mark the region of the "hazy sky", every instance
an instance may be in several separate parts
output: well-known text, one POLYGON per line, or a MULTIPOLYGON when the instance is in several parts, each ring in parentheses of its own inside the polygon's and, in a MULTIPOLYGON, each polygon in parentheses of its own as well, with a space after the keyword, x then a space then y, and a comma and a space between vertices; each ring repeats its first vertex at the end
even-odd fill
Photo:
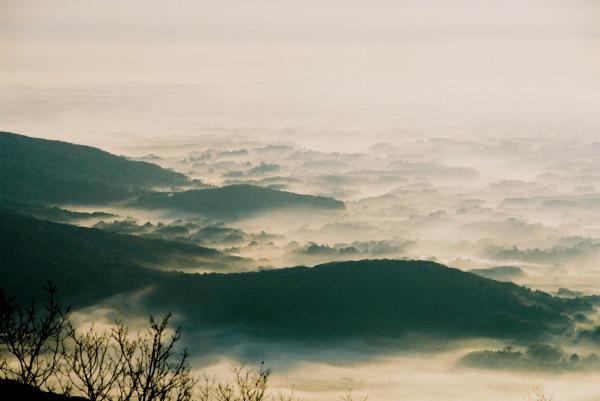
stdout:
POLYGON ((541 130, 594 131, 600 111, 600 3, 595 0, 488 0, 312 1, 246 0, 242 1, 112 0, 0 0, 0 83, 5 92, 0 104, 6 106, 14 83, 32 87, 88 86, 133 82, 145 85, 196 84, 196 95, 179 98, 173 104, 198 105, 215 123, 231 120, 253 126, 294 126, 360 128, 375 126, 394 127, 418 127, 434 120, 456 126, 514 123, 541 130))

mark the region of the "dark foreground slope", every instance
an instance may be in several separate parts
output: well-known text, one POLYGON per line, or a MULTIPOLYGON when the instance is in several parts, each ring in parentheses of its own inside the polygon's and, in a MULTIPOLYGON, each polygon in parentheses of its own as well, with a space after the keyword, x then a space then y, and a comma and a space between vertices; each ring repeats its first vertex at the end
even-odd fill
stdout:
POLYGON ((196 213, 208 216, 227 219, 244 217, 252 214, 294 208, 327 210, 344 209, 344 203, 332 198, 310 195, 299 194, 256 186, 242 184, 222 187, 171 193, 147 193, 138 198, 136 206, 151 209, 173 209, 190 213, 196 213))
POLYGON ((215 250, 183 243, 138 237, 40 220, 0 209, 0 285, 9 290, 13 289, 20 293, 35 291, 48 280, 52 280, 71 301, 88 302, 123 291, 129 291, 152 283, 160 277, 159 273, 145 268, 173 268, 238 269, 247 264, 247 260, 225 255, 215 250))
POLYGON ((98 203, 123 199, 132 191, 139 189, 147 189, 157 186, 172 186, 186 183, 187 179, 184 175, 164 169, 154 164, 138 161, 134 161, 91 147, 62 142, 29 137, 0 131, 0 184, 2 191, 0 198, 4 197, 19 201, 57 203, 98 203))
POLYGON ((187 328, 218 328, 258 335, 288 339, 393 337, 414 332, 462 337, 477 336, 522 338, 552 334, 570 334, 573 327, 572 314, 592 307, 578 299, 560 299, 541 292, 534 292, 510 283, 501 283, 430 262, 418 261, 374 260, 332 263, 309 268, 301 267, 246 273, 226 274, 188 274, 147 269, 136 258, 157 258, 172 248, 182 252, 214 252, 161 241, 155 241, 47 222, 5 212, 0 214, 0 285, 10 292, 27 296, 49 279, 56 283, 68 301, 77 306, 87 305, 118 293, 127 293, 144 288, 153 288, 141 301, 145 312, 169 309, 175 311, 187 328))
POLYGON ((10 380, 0 379, 0 399, 8 401, 83 401, 88 399, 79 397, 71 397, 43 391, 33 388, 33 387, 10 380))

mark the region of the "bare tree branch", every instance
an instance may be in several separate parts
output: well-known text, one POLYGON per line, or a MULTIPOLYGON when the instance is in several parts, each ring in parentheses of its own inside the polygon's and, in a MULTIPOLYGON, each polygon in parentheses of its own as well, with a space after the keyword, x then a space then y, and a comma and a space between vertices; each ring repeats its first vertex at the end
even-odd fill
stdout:
POLYGON ((44 312, 38 311, 34 303, 29 306, 21 308, 14 307, 4 311, 5 315, 0 324, 0 343, 13 359, 2 366, 3 376, 43 390, 53 390, 58 383, 58 375, 65 352, 64 342, 70 328, 69 316, 70 308, 62 308, 56 299, 57 288, 50 283, 44 289, 47 294, 44 312))

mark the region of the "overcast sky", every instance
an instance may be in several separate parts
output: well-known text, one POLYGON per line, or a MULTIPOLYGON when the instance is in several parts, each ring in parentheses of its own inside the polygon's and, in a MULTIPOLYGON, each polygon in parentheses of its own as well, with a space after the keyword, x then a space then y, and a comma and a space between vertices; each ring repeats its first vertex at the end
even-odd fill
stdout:
POLYGON ((306 1, 260 0, 227 1, 137 0, 0 0, 0 84, 5 88, 18 84, 33 87, 85 86, 118 83, 205 85, 214 102, 211 115, 230 112, 244 119, 261 118, 261 124, 281 118, 280 125, 292 124, 290 115, 323 127, 335 120, 364 118, 364 126, 376 122, 394 127, 418 115, 418 120, 458 117, 460 121, 528 120, 545 121, 563 115, 567 126, 577 120, 593 127, 600 109, 600 3, 596 0, 490 0, 486 1, 448 0, 349 1, 334 0, 306 1))

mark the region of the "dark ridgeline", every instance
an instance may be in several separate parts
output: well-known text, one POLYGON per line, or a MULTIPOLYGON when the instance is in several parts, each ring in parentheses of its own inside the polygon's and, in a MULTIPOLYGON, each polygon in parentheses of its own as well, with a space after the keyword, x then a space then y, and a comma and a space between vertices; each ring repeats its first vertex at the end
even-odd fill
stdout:
POLYGON ((204 266, 215 269, 247 266, 248 261, 242 258, 226 255, 216 250, 195 245, 159 239, 153 239, 46 221, 22 215, 0 207, 0 284, 3 288, 12 289, 27 298, 39 296, 39 289, 48 280, 55 282, 68 303, 73 302, 80 306, 108 297, 117 293, 136 289, 159 280, 159 272, 149 268, 174 267, 197 267, 204 266))
POLYGON ((393 337, 414 332, 460 337, 481 336, 508 338, 535 337, 547 334, 569 334, 573 328, 572 314, 592 307, 579 299, 563 299, 508 283, 502 283, 426 261, 372 260, 331 263, 310 268, 301 267, 237 274, 188 274, 151 269, 153 262, 172 251, 210 254, 215 252, 194 246, 147 239, 42 221, 5 211, 0 216, 0 282, 19 294, 29 295, 49 279, 58 285, 67 300, 75 306, 87 305, 112 295, 149 287, 154 289, 142 301, 151 310, 172 309, 185 319, 185 325, 219 328, 242 327, 250 334, 301 340, 343 338, 393 337))
POLYGON ((77 203, 96 204, 121 200, 130 196, 132 192, 150 189, 154 187, 167 187, 186 184, 188 181, 185 175, 165 169, 151 163, 129 160, 124 157, 114 155, 93 147, 73 144, 65 142, 40 139, 0 131, 0 180, 2 193, 0 197, 25 202, 60 203, 77 203))
POLYGON ((344 208, 344 203, 333 198, 293 193, 250 185, 235 185, 218 188, 169 192, 154 192, 155 189, 177 189, 194 183, 183 174, 165 169, 151 163, 131 160, 88 146, 77 145, 65 142, 40 139, 0 131, 0 205, 19 212, 60 221, 67 221, 79 218, 91 217, 48 206, 59 204, 80 204, 99 205, 127 200, 129 206, 153 209, 167 209, 227 219, 243 217, 254 213, 285 209, 335 210, 344 208))
POLYGON ((75 396, 70 397, 65 395, 48 392, 37 389, 29 385, 23 384, 16 381, 4 379, 0 379, 0 399, 11 401, 82 401, 87 400, 86 398, 75 396))
POLYGON ((244 184, 221 187, 169 193, 161 192, 146 193, 140 196, 135 203, 136 207, 154 209, 171 209, 189 213, 196 213, 212 217, 227 219, 232 219, 244 217, 257 213, 287 209, 334 210, 344 209, 345 206, 343 202, 327 197, 300 194, 244 184))
POLYGON ((212 327, 235 327, 256 335, 288 339, 323 340, 345 338, 395 338, 404 334, 418 333, 453 338, 478 337, 529 339, 551 334, 570 335, 574 327, 573 315, 580 311, 590 311, 591 305, 578 299, 561 299, 509 283, 498 282, 428 261, 376 260, 328 263, 311 268, 299 267, 238 274, 212 274, 189 276, 172 276, 164 280, 148 300, 150 306, 160 306, 180 311, 191 321, 212 327))

